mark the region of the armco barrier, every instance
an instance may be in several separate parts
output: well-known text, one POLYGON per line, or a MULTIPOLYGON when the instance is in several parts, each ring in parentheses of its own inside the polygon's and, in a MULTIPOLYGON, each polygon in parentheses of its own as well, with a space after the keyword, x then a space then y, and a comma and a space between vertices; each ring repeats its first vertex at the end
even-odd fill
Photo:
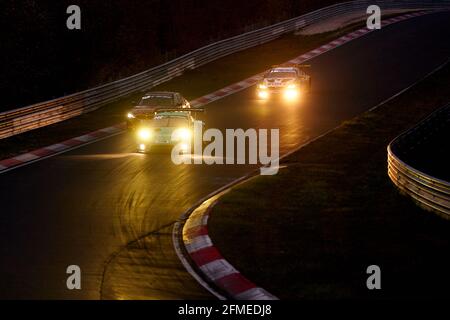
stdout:
POLYGON ((400 154, 405 154, 404 149, 409 148, 420 139, 424 139, 430 133, 429 130, 434 130, 447 124, 450 117, 450 103, 434 113, 415 127, 393 140, 388 147, 388 173, 390 178, 398 188, 411 197, 421 206, 435 212, 446 219, 450 219, 450 182, 431 176, 412 167, 400 159, 400 154))
POLYGON ((323 19, 346 13, 366 11, 368 5, 377 4, 383 9, 435 9, 450 8, 450 0, 434 1, 384 1, 360 0, 337 4, 314 11, 301 16, 217 42, 203 47, 168 62, 132 76, 94 88, 52 100, 1 113, 0 114, 0 139, 18 134, 55 123, 92 111, 135 92, 146 90, 180 75, 186 70, 193 69, 230 54, 274 40, 283 34, 291 32, 323 19))

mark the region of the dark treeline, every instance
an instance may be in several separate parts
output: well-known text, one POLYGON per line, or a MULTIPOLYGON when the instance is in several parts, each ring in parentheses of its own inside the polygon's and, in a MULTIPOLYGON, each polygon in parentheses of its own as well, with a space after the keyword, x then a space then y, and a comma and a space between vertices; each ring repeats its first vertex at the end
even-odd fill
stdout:
POLYGON ((2 66, 0 82, 3 97, 0 110, 6 110, 57 97, 91 87, 136 73, 212 42, 299 15, 305 12, 340 1, 334 0, 175 0, 170 1, 156 0, 19 0, 2 0, 0 5, 1 15, 1 62, 2 66), (66 9, 71 3, 81 6, 82 31, 71 31, 66 28, 66 9))

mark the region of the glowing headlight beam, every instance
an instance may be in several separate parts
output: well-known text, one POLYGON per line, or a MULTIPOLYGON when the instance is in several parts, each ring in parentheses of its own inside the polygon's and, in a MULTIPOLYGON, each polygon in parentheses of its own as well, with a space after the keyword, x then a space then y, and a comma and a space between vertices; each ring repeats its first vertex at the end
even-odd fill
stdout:
POLYGON ((140 129, 137 134, 138 134, 138 137, 143 140, 147 140, 151 138, 151 131, 148 129, 140 129))
POLYGON ((284 92, 284 98, 287 100, 294 100, 298 98, 299 92, 297 90, 293 89, 289 89, 284 92))
POLYGON ((181 149, 183 152, 187 152, 189 149, 189 145, 185 143, 182 143, 181 145, 181 149))
POLYGON ((127 118, 131 119, 135 118, 135 115, 134 117, 133 112, 132 114, 131 112, 127 114, 127 118))
POLYGON ((258 93, 258 97, 262 99, 266 99, 270 96, 269 95, 267 91, 259 91, 258 93))
POLYGON ((181 140, 185 141, 190 139, 191 137, 191 132, 189 129, 183 128, 179 128, 174 132, 174 136, 173 136, 175 140, 181 140))

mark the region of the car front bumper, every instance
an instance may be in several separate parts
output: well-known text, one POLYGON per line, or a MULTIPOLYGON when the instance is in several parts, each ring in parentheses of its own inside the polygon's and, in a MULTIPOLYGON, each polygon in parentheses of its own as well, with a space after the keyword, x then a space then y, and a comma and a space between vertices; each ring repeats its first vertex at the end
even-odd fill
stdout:
POLYGON ((269 96, 276 95, 276 96, 281 95, 287 99, 294 99, 298 97, 301 93, 301 89, 297 87, 296 88, 280 87, 268 87, 264 89, 258 88, 257 89, 257 96, 262 99, 267 99, 271 97, 269 96))

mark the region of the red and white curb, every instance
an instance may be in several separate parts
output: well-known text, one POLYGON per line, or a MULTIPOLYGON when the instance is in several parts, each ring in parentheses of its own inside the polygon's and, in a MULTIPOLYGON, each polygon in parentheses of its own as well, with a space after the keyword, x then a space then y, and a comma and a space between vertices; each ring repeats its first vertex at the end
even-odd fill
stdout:
POLYGON ((88 144, 104 139, 120 133, 126 128, 124 124, 117 125, 101 129, 84 135, 67 140, 45 147, 4 160, 0 160, 0 173, 6 172, 15 168, 21 167, 21 166, 63 153, 88 144))
POLYGON ((228 189, 206 200, 191 212, 182 229, 182 241, 187 252, 191 260, 209 283, 213 283, 216 288, 218 288, 228 296, 236 300, 278 300, 275 296, 271 294, 264 289, 259 287, 245 277, 223 258, 219 251, 213 244, 211 239, 208 234, 208 229, 207 224, 211 210, 217 202, 217 199, 229 190, 228 189))
MULTIPOLYGON (((49 146, 7 159, 0 160, 0 174, 22 166, 69 151, 94 142, 103 139, 119 134, 124 131, 124 124, 121 124, 98 130, 82 136, 74 138, 49 146)), ((232 94, 236 93, 254 85, 259 81, 265 72, 253 76, 191 101, 192 107, 200 107, 223 98, 232 94)), ((333 49, 369 33, 373 31, 366 28, 362 28, 358 30, 350 33, 290 60, 288 63, 292 63, 301 64, 333 49)), ((382 21, 382 27, 412 18, 444 10, 435 10, 433 11, 423 11, 406 14, 382 21)))

